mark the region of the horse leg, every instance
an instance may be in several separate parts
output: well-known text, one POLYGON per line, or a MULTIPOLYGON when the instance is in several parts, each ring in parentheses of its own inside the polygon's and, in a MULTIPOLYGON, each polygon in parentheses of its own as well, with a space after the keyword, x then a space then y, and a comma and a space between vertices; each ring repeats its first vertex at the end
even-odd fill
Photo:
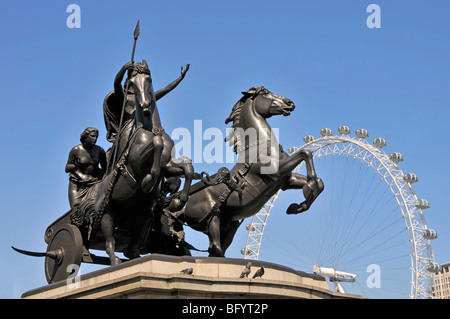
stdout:
POLYGON ((305 163, 307 174, 307 183, 303 186, 303 190, 305 201, 300 204, 300 208, 296 213, 300 213, 308 209, 311 205, 324 189, 324 184, 322 180, 316 176, 316 172, 314 166, 313 155, 311 151, 304 150, 305 158, 305 163))
POLYGON ((221 233, 222 234, 221 247, 224 255, 226 251, 231 244, 236 233, 241 223, 240 221, 232 221, 227 224, 227 225, 226 229, 223 229, 221 233))
POLYGON ((298 166, 301 162, 305 161, 307 171, 307 175, 308 179, 312 179, 316 178, 316 176, 313 161, 313 156, 311 151, 302 149, 295 152, 291 155, 284 158, 280 160, 278 171, 275 173, 276 178, 280 178, 287 175, 298 166))
POLYGON ((141 246, 147 238, 148 236, 153 219, 151 214, 147 214, 150 216, 147 216, 142 219, 138 219, 137 222, 135 235, 131 239, 128 245, 127 249, 124 253, 124 256, 130 259, 135 259, 140 257, 140 250, 141 246))
MULTIPOLYGON (((135 217, 134 223, 132 226, 132 232, 133 234, 126 250, 123 255, 130 259, 140 258, 140 250, 142 245, 148 237, 153 221, 155 208, 156 204, 156 200, 151 200, 141 211, 139 215, 135 217)), ((150 197, 156 198, 158 193, 154 190, 150 197)))
MULTIPOLYGON (((157 181, 160 175, 161 165, 161 154, 164 146, 162 136, 157 135, 152 138, 152 143, 154 150, 153 163, 149 174, 144 177, 141 183, 141 187, 143 192, 147 194, 151 192, 156 184, 157 181)), ((141 154, 141 163, 145 162, 144 158, 147 157, 141 154)), ((149 149, 145 148, 147 151, 149 149)), ((147 155, 149 154, 144 154, 147 155)))
POLYGON ((101 220, 101 227, 105 240, 106 251, 110 259, 111 265, 116 265, 122 262, 120 260, 115 254, 115 250, 114 227, 114 219, 112 215, 108 212, 106 212, 103 216, 101 220))
POLYGON ((181 209, 188 200, 190 188, 194 177, 194 166, 190 163, 180 162, 172 158, 166 167, 166 172, 167 176, 183 176, 184 174, 185 180, 184 185, 182 190, 180 194, 181 207, 177 209, 181 209))
POLYGON ((323 181, 317 177, 313 160, 313 155, 311 151, 302 149, 295 152, 291 155, 281 160, 278 171, 275 175, 276 178, 281 178, 289 173, 299 164, 303 161, 305 161, 306 171, 307 171, 306 180, 304 178, 300 178, 301 175, 291 173, 291 176, 286 188, 302 189, 306 200, 300 204, 292 204, 288 210, 287 214, 297 214, 306 211, 323 190, 324 186, 323 181))
POLYGON ((323 191, 324 187, 323 181, 319 178, 311 179, 309 180, 307 176, 304 176, 296 173, 292 173, 286 185, 281 188, 284 191, 290 189, 302 189, 305 199, 301 204, 294 203, 289 206, 286 212, 288 214, 298 214, 303 212, 309 209, 312 204, 322 191, 323 191))
POLYGON ((212 216, 209 222, 207 229, 207 234, 210 242, 208 250, 209 254, 209 257, 224 257, 224 255, 221 247, 220 238, 220 220, 219 216, 215 215, 213 216, 212 216))

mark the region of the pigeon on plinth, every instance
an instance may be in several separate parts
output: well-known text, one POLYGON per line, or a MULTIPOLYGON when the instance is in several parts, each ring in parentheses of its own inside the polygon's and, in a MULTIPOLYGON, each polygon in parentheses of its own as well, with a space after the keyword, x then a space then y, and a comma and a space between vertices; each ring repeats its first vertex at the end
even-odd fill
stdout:
POLYGON ((193 273, 193 268, 188 268, 181 270, 180 273, 192 275, 193 273))
POLYGON ((262 279, 262 277, 264 274, 265 273, 264 266, 261 267, 261 268, 256 271, 252 278, 258 278, 258 277, 262 279))
POLYGON ((251 265, 252 265, 250 261, 246 266, 242 272, 240 276, 240 278, 248 277, 249 273, 250 275, 251 269, 251 265))

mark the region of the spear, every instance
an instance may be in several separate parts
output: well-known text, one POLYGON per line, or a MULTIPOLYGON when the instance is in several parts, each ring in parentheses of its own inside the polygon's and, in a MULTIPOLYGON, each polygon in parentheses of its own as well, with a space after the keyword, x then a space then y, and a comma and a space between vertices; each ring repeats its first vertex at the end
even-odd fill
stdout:
POLYGON ((140 30, 139 19, 138 20, 136 27, 134 31, 134 43, 132 53, 131 60, 134 64, 134 58, 136 43, 138 38, 140 34, 140 30))
MULTIPOLYGON (((113 165, 116 161, 117 150, 120 136, 121 129, 123 121, 124 111, 126 105, 127 99, 127 95, 129 87, 129 81, 126 81, 125 93, 124 96, 122 108, 120 120, 118 130, 119 130, 115 142, 117 142, 116 146, 114 150, 113 163, 112 161, 113 165)), ((132 49, 131 61, 134 65, 134 57, 136 45, 137 40, 140 34, 140 29, 139 18, 133 34, 134 38, 133 51, 132 49)))

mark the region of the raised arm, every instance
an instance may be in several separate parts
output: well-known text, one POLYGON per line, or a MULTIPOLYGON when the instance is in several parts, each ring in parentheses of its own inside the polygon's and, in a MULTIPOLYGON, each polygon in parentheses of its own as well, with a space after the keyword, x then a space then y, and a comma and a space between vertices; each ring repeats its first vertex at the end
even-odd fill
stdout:
POLYGON ((119 100, 123 100, 124 96, 124 94, 122 84, 123 78, 125 74, 126 71, 132 66, 133 66, 133 62, 129 61, 123 66, 117 74, 114 81, 114 94, 115 98, 119 100))
POLYGON ((155 92, 155 96, 156 100, 158 100, 164 96, 178 86, 178 85, 184 78, 188 70, 189 70, 190 64, 187 64, 186 69, 183 69, 183 67, 181 67, 181 74, 179 78, 178 78, 167 86, 166 87, 155 92))

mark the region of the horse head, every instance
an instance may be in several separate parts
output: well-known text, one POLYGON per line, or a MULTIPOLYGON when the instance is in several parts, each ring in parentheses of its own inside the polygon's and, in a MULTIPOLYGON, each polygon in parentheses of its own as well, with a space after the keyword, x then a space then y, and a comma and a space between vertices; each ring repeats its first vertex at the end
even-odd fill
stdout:
POLYGON ((281 115, 288 116, 295 108, 294 103, 289 99, 273 93, 263 87, 253 87, 242 93, 244 95, 234 106, 229 117, 225 120, 225 124, 233 122, 229 135, 224 140, 229 141, 230 145, 234 145, 234 151, 239 152, 240 147, 245 149, 251 144, 259 143, 262 134, 268 138, 271 134, 271 128, 266 119, 274 115, 281 115), (254 136, 255 141, 251 143, 247 139, 243 139, 247 134, 251 134, 252 130, 247 129, 256 129, 258 136, 254 136))
POLYGON ((147 63, 144 59, 143 62, 134 64, 129 70, 129 82, 135 94, 136 106, 136 111, 141 110, 145 116, 149 116, 151 107, 155 105, 156 101, 152 83, 152 80, 149 68, 147 63))
POLYGON ((267 89, 262 86, 260 87, 253 87, 246 91, 242 93, 245 99, 251 98, 254 102, 254 110, 260 115, 265 118, 269 118, 274 115, 278 115, 289 116, 291 112, 295 109, 295 104, 289 99, 276 94, 271 92, 267 89))

